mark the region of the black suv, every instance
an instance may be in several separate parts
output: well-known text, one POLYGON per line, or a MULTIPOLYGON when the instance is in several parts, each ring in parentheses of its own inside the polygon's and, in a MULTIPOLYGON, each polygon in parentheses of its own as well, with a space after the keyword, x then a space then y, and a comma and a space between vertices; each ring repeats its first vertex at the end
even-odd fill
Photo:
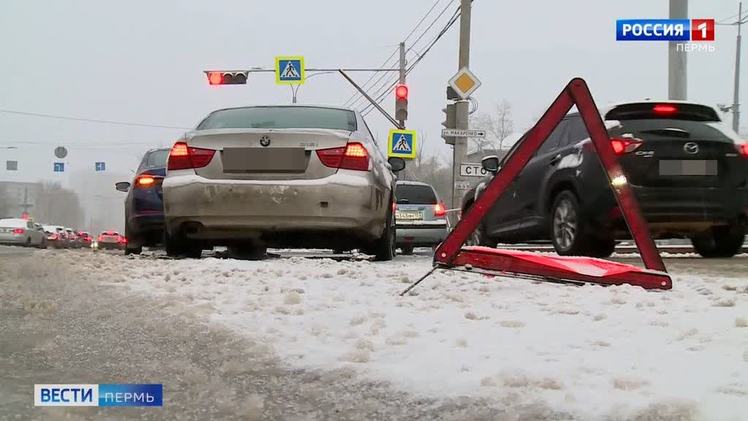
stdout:
MULTIPOLYGON (((745 238, 748 207, 748 145, 723 123, 713 108, 698 104, 679 102, 640 102, 618 105, 603 113, 613 148, 636 195, 654 239, 690 238, 696 251, 704 257, 731 257, 740 251, 745 238)), ((558 254, 608 257, 614 250, 616 239, 630 237, 604 171, 579 114, 570 112, 552 133, 500 199, 493 205, 471 239, 472 244, 495 246, 497 242, 512 243, 551 240, 558 254)), ((488 177, 463 199, 462 210, 467 209, 492 177, 488 177)), ((499 172, 501 165, 496 157, 486 157, 483 162, 484 168, 499 172)), ((513 155, 516 146, 504 159, 513 155)))

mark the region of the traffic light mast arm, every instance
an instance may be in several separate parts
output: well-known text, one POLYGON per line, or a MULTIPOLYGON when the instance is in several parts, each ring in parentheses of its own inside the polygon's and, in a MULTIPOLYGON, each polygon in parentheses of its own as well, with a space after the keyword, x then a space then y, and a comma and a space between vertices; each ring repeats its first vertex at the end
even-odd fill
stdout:
POLYGON ((341 75, 359 91, 370 103, 392 123, 395 127, 401 130, 405 128, 404 125, 402 125, 390 115, 372 98, 357 84, 349 77, 343 69, 338 69, 341 75))

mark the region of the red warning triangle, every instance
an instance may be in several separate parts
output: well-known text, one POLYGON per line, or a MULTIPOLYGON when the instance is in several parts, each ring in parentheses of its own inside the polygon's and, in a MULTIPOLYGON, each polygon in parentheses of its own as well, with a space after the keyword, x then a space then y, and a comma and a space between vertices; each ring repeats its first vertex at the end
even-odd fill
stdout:
POLYGON ((564 89, 537 123, 520 142, 515 151, 469 209, 465 212, 455 228, 439 246, 435 253, 435 267, 445 268, 466 267, 530 277, 554 280, 586 282, 605 284, 632 284, 648 288, 671 289, 672 283, 642 215, 638 202, 617 159, 605 126, 585 81, 575 77, 564 89), (575 104, 578 109, 609 180, 616 199, 629 230, 640 252, 646 270, 630 265, 583 257, 550 257, 483 247, 463 247, 465 242, 478 226, 481 220, 519 174, 534 154, 575 104))

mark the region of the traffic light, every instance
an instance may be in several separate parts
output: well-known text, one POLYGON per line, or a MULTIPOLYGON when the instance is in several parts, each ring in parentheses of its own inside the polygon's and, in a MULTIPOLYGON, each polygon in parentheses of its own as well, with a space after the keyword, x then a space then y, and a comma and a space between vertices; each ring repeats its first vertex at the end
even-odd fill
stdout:
POLYGON ((210 85, 225 85, 242 84, 246 84, 248 73, 247 71, 205 71, 206 75, 208 79, 210 85))
POLYGON ((395 119, 399 121, 403 121, 407 120, 408 112, 407 108, 408 102, 408 89, 407 85, 403 84, 397 84, 395 88, 396 107, 395 108, 395 119))
MULTIPOLYGON (((454 129, 456 124, 456 111, 457 105, 454 103, 449 103, 446 107, 441 110, 445 113, 445 120, 440 124, 446 129, 454 129)), ((456 139, 452 136, 446 136, 442 135, 442 137, 448 145, 449 144, 454 145, 456 139)))

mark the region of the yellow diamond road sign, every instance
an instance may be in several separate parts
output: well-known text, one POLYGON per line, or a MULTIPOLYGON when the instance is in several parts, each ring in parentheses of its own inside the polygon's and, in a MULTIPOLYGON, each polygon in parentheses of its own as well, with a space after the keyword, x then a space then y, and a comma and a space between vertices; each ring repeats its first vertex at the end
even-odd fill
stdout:
POLYGON ((480 80, 466 67, 462 67, 452 78, 449 82, 449 84, 462 99, 467 99, 481 84, 480 80))

